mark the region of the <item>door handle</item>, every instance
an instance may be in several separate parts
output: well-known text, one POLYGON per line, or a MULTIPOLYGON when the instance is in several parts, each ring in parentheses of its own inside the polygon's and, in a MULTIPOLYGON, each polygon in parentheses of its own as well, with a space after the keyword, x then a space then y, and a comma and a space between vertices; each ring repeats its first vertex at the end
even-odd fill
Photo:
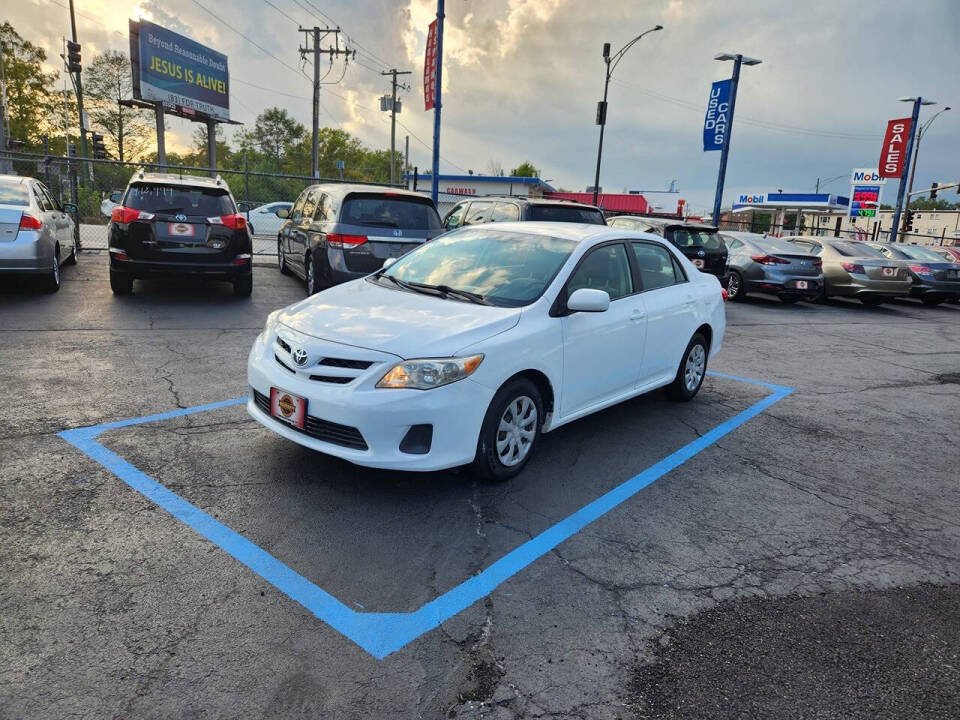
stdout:
POLYGON ((630 315, 630 321, 634 322, 638 322, 646 317, 646 313, 639 309, 634 309, 630 315))

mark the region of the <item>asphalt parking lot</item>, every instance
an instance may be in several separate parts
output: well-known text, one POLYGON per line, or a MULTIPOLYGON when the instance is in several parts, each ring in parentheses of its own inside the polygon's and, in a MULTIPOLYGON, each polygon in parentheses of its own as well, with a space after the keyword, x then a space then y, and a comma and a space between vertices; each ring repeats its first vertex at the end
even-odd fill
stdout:
POLYGON ((229 286, 139 283, 132 297, 110 295, 104 255, 88 254, 64 272, 61 292, 48 296, 16 282, 0 288, 0 377, 9 397, 0 407, 0 632, 0 718, 126 717, 323 718, 957 717, 960 713, 960 507, 958 405, 960 398, 960 305, 927 308, 910 300, 870 309, 848 301, 789 306, 760 297, 728 305, 727 340, 698 399, 684 406, 668 403, 656 392, 547 434, 525 473, 504 485, 487 485, 457 471, 418 476, 361 469, 287 442, 255 424, 237 404, 102 430, 94 457, 57 433, 243 397, 247 351, 269 311, 304 297, 303 285, 267 266, 256 266, 252 299, 235 300, 229 286), (177 518, 160 505, 173 501, 146 481, 176 493, 187 509, 177 518))

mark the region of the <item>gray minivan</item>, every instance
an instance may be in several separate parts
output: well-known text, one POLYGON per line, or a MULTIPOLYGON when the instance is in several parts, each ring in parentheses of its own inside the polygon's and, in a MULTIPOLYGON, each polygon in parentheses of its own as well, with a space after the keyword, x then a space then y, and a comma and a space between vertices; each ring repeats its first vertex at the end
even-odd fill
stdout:
POLYGON ((307 187, 288 211, 280 210, 275 214, 286 220, 278 235, 278 261, 281 272, 294 274, 306 281, 308 295, 327 287, 367 275, 380 269, 387 258, 397 258, 442 232, 441 221, 431 197, 420 193, 382 186, 342 184, 321 184, 307 187))

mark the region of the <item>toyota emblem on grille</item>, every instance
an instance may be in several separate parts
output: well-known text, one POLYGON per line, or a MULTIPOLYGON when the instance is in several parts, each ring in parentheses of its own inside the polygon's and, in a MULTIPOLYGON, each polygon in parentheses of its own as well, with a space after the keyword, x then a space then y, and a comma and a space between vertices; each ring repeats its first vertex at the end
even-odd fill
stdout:
POLYGON ((298 348, 292 352, 292 358, 298 366, 302 366, 306 364, 308 355, 307 356, 307 351, 302 348, 298 348))
POLYGON ((702 249, 698 251, 698 256, 701 257, 705 257, 706 254, 704 250, 703 251, 702 249))
POLYGON ((180 213, 175 216, 176 221, 181 222, 181 223, 187 221, 187 217, 184 213, 180 213))

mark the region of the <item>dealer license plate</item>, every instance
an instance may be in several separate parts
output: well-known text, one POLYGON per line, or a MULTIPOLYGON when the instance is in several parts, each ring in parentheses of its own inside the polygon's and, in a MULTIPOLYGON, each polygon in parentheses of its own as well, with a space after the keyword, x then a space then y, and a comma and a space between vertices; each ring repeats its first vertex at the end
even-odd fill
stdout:
POLYGON ((693 262, 695 266, 699 269, 701 269, 705 267, 705 261, 702 259, 694 259, 693 262))
POLYGON ((882 275, 888 277, 892 277, 896 275, 896 267, 882 267, 882 275))
POLYGON ((796 283, 796 288, 799 289, 807 289, 808 287, 808 281, 802 280, 798 280, 796 283))
POLYGON ((275 387, 271 387, 270 402, 271 415, 280 420, 301 429, 305 427, 306 409, 307 403, 306 399, 275 387))
POLYGON ((168 232, 171 236, 190 237, 194 237, 196 233, 195 225, 188 223, 168 223, 168 232))

